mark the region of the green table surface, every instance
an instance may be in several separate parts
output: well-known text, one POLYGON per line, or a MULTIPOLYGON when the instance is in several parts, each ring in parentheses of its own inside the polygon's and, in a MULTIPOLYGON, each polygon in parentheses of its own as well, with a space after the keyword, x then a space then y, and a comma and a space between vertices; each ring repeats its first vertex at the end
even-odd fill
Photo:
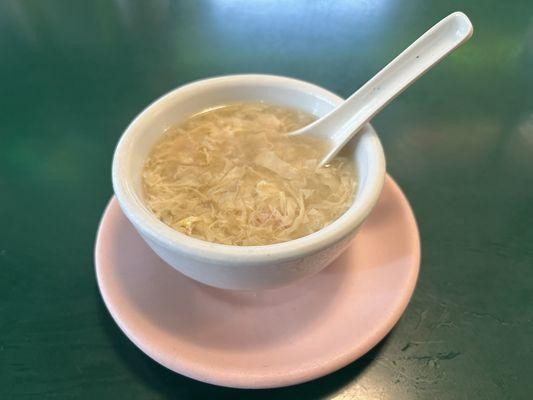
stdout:
POLYGON ((218 0, 204 1, 4 1, 0 10, 0 399, 48 398, 127 399, 173 398, 498 399, 533 399, 533 9, 531 0, 400 1, 384 0, 319 1, 218 0), (417 289, 406 312, 391 333, 363 358, 329 376, 295 387, 258 391, 228 389, 197 382, 169 371, 148 358, 121 333, 103 305, 94 277, 93 252, 96 227, 111 193, 110 167, 114 145, 131 119, 156 97, 186 82, 216 75, 251 72, 286 75, 313 82, 346 96, 362 84, 419 35, 444 16, 459 9, 470 15, 476 31, 472 40, 421 79, 373 120, 386 150, 389 173, 398 181, 411 203, 419 223, 423 257, 417 289))

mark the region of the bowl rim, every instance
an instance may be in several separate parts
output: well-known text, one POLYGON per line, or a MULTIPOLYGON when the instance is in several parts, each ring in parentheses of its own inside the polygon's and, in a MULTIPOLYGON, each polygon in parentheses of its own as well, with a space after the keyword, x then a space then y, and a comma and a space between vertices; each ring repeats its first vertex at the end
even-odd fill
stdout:
POLYGON ((125 215, 145 239, 164 245, 166 249, 170 249, 198 260, 221 264, 231 263, 237 265, 252 263, 257 264, 269 264, 297 259, 317 252, 338 242, 355 231, 370 213, 379 198, 384 183, 386 170, 383 148, 375 130, 370 124, 366 124, 359 134, 358 146, 364 142, 368 171, 368 176, 351 206, 337 219, 327 226, 309 235, 285 242, 267 245, 249 246, 228 245, 210 242, 194 238, 175 230, 162 222, 145 206, 135 193, 131 180, 131 175, 123 164, 129 160, 127 153, 140 123, 146 119, 157 118, 157 110, 184 95, 207 89, 211 86, 222 88, 238 84, 251 84, 261 87, 288 87, 335 106, 344 100, 341 97, 326 89, 308 82, 283 76, 258 74, 240 74, 214 77, 195 81, 173 89, 154 101, 136 116, 123 133, 115 149, 112 165, 112 180, 114 192, 125 215))

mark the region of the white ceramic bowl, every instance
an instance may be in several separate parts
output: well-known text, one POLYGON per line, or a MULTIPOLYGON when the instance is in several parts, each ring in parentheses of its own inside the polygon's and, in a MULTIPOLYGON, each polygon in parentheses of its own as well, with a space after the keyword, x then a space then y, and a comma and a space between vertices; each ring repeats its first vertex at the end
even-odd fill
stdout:
POLYGON ((340 97, 316 85, 285 77, 265 75, 234 75, 201 80, 173 90, 150 105, 129 125, 118 143, 113 159, 112 176, 114 191, 122 210, 151 248, 170 265, 191 278, 210 285, 226 289, 258 290, 283 286, 316 273, 328 265, 345 249, 375 205, 381 192, 385 176, 385 161, 382 146, 373 127, 369 123, 352 141, 346 150, 349 157, 353 159, 358 173, 359 183, 353 204, 340 218, 318 232, 289 242, 262 246, 234 246, 211 243, 193 238, 174 230, 157 219, 144 204, 142 198, 141 172, 143 164, 154 143, 167 127, 207 108, 236 101, 261 101, 300 109, 319 117, 326 114, 343 101, 340 97))

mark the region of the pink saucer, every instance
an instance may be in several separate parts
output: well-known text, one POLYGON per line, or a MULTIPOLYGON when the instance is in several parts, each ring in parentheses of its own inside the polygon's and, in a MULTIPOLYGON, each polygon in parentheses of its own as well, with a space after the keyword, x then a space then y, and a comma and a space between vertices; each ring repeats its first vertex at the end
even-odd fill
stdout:
POLYGON ((101 294, 110 313, 123 332, 144 352, 159 363, 176 372, 198 380, 224 386, 244 388, 266 388, 286 386, 308 381, 330 373, 354 361, 372 348, 391 330, 404 311, 413 292, 419 271, 420 245, 416 222, 407 200, 393 180, 388 176, 380 201, 346 252, 321 273, 288 287, 264 292, 239 292, 216 289, 191 280, 164 263, 144 242, 123 214, 114 198, 109 203, 100 224, 95 249, 96 274, 101 294))

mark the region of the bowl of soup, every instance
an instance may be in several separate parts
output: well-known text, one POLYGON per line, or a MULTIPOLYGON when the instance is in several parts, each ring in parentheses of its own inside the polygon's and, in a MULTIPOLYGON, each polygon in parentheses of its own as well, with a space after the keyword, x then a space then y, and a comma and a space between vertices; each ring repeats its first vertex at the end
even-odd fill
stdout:
POLYGON ((283 286, 319 272, 344 251, 377 202, 382 189, 385 176, 385 161, 382 146, 372 126, 368 123, 333 161, 323 167, 318 165, 326 143, 288 134, 327 114, 343 101, 340 97, 316 85, 287 77, 264 75, 234 75, 201 80, 175 89, 154 102, 137 116, 122 135, 114 154, 112 170, 113 188, 121 209, 150 247, 168 264, 194 280, 216 287, 241 290, 261 290, 283 286))

